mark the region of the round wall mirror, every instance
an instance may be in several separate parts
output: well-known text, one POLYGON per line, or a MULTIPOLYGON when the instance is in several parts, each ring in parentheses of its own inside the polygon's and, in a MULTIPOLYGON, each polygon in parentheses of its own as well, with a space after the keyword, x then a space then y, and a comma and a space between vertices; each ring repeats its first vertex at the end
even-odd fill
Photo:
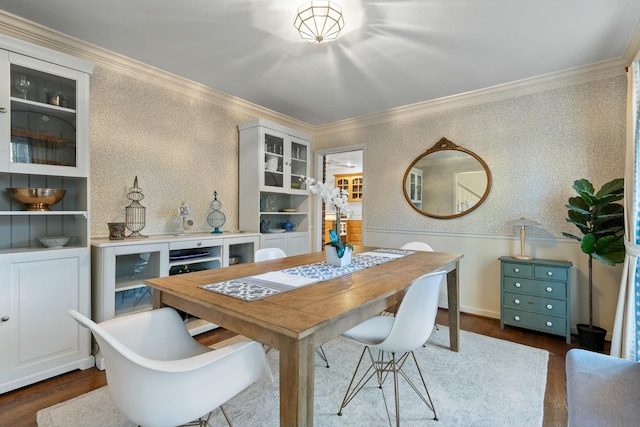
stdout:
POLYGON ((478 155, 455 144, 445 138, 441 138, 435 145, 413 161, 405 173, 403 184, 403 190, 406 199, 415 210, 426 216, 443 219, 456 218, 467 214, 478 208, 488 196, 491 186, 491 176, 488 166, 478 155))

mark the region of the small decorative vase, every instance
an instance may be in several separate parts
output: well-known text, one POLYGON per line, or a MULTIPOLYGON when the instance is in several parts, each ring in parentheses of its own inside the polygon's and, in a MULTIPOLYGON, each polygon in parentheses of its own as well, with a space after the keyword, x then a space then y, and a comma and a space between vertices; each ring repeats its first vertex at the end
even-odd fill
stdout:
POLYGON ((351 249, 348 247, 346 247, 343 255, 340 259, 337 254, 337 248, 330 246, 325 246, 326 259, 326 263, 330 265, 337 266, 343 266, 351 264, 351 249))

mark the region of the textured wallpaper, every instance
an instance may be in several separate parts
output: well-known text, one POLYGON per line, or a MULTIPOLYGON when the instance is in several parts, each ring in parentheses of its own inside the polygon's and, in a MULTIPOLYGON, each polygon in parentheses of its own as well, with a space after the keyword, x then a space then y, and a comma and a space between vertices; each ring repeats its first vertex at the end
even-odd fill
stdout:
MULTIPOLYGON (((480 105, 444 111, 314 138, 313 150, 356 144, 365 144, 363 217, 367 228, 499 234, 511 234, 507 221, 523 216, 540 222, 542 227, 529 232, 559 236, 561 231, 575 231, 565 220, 565 202, 573 194, 572 182, 580 178, 588 178, 598 187, 610 179, 624 176, 626 78, 618 77, 480 105), (436 143, 442 137, 475 152, 488 164, 493 178, 492 189, 485 203, 469 215, 450 220, 433 219, 420 215, 409 206, 402 193, 402 179, 407 168, 414 159, 436 143)), ((107 222, 124 220, 124 209, 130 202, 126 197, 136 175, 145 197, 141 204, 146 207, 146 226, 142 233, 154 234, 174 231, 177 208, 183 200, 192 207, 193 231, 211 231, 206 221, 215 189, 227 219, 224 230, 237 230, 238 206, 238 148, 237 125, 252 118, 231 108, 227 109, 97 67, 91 79, 91 232, 94 237, 107 235, 107 222)))
POLYGON ((505 222, 524 216, 542 223, 541 229, 531 229, 530 233, 560 235, 561 231, 576 232, 575 227, 565 222, 567 199, 575 194, 572 185, 576 179, 587 178, 598 188, 607 181, 624 176, 626 83, 625 77, 617 77, 565 88, 469 107, 430 114, 417 118, 370 126, 338 134, 327 134, 314 138, 314 150, 354 144, 365 144, 363 217, 367 228, 499 234, 508 234, 512 232, 505 222), (442 136, 484 158, 491 172, 493 180, 491 191, 484 204, 468 215, 455 219, 443 220, 422 216, 410 207, 402 194, 402 179, 407 168, 415 158, 434 145, 442 136))
POLYGON ((206 222, 214 190, 223 205, 221 210, 228 218, 223 230, 233 230, 238 228, 238 147, 237 124, 253 118, 241 116, 206 102, 190 99, 175 91, 168 90, 97 67, 91 79, 91 231, 93 237, 107 235, 107 222, 124 221, 125 207, 130 205, 126 195, 136 176, 145 198, 140 203, 146 207, 146 228, 141 232, 155 234, 174 231, 177 208, 183 200, 191 207, 194 224, 190 231, 212 231, 206 222))

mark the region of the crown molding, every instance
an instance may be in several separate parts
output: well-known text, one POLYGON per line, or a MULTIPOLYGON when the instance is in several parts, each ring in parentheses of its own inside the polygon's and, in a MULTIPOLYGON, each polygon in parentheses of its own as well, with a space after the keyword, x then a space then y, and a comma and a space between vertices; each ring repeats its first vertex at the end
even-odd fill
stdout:
POLYGON ((89 61, 100 67, 161 87, 166 90, 172 90, 196 99, 227 109, 232 109, 244 114, 276 121, 282 125, 292 127, 308 133, 313 133, 314 127, 309 124, 252 103, 141 62, 97 46, 9 13, 0 10, 0 33, 47 48, 89 61))
POLYGON ((378 113, 353 118, 324 125, 316 126, 314 136, 344 131, 399 120, 406 120, 433 113, 494 102, 580 84, 612 77, 620 76, 625 74, 625 66, 629 63, 624 59, 620 58, 613 60, 605 61, 586 66, 498 85, 487 88, 394 108, 378 113))
POLYGON ((628 66, 632 61, 640 56, 640 19, 636 25, 631 37, 624 52, 623 57, 626 61, 628 66))

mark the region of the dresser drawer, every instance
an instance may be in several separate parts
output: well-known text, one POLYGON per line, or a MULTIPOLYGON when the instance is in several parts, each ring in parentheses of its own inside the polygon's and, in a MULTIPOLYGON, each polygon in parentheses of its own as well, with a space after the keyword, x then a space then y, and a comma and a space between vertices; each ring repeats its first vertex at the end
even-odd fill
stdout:
POLYGON ((504 291, 509 292, 522 293, 561 299, 565 299, 567 296, 567 284, 563 282, 544 281, 544 280, 520 278, 506 276, 503 278, 504 284, 504 291))
POLYGON ((218 246, 222 246, 224 240, 220 239, 201 239, 197 240, 179 240, 173 241, 169 243, 169 249, 174 250, 195 249, 200 248, 218 246))
POLYGON ((533 277, 534 269, 532 265, 525 264, 509 263, 503 263, 503 274, 507 276, 520 277, 533 277))
POLYGON ((554 267, 544 266, 535 266, 534 271, 534 276, 541 279, 550 280, 567 281, 567 269, 565 268, 554 267))
POLYGON ((567 320, 564 318, 557 317, 514 309, 508 308, 504 308, 504 317, 503 322, 510 325, 522 327, 555 334, 565 335, 566 331, 567 320))
POLYGON ((566 300, 560 300, 508 292, 504 292, 503 297, 503 306, 519 310, 533 311, 534 312, 555 316, 565 317, 567 312, 566 300))

